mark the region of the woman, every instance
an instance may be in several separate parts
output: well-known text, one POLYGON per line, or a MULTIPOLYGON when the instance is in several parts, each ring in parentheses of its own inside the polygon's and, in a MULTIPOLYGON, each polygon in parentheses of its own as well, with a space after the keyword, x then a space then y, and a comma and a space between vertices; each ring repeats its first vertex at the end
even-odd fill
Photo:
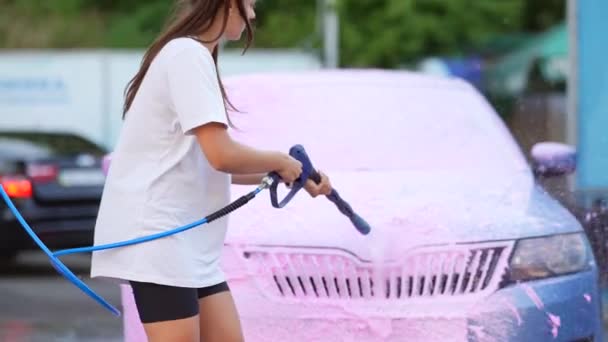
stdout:
MULTIPOLYGON (((284 182, 294 182, 301 173, 302 164, 283 152, 257 150, 233 141, 227 131, 229 124, 226 108, 230 105, 216 70, 219 39, 238 40, 246 28, 249 46, 252 38, 251 22, 255 17, 255 0, 187 0, 179 2, 177 14, 163 34, 154 42, 145 55, 140 69, 128 86, 123 114, 124 125, 113 155, 95 229, 95 245, 114 242, 160 232, 190 223, 228 204, 230 184, 258 184, 264 175, 272 171, 278 172, 284 182)), ((117 279, 131 283, 137 308, 149 341, 242 341, 243 337, 237 311, 220 267, 220 256, 228 223, 224 217, 207 225, 165 238, 131 246, 95 252, 92 261, 92 276, 117 279)), ((313 196, 330 193, 329 180, 323 175, 319 186, 309 181, 305 189, 313 196)))

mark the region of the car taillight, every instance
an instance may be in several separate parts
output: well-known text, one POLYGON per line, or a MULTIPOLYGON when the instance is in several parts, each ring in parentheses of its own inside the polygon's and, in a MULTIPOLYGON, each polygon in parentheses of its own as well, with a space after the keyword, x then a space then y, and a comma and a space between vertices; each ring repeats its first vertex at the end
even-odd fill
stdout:
POLYGON ((8 176, 0 178, 0 183, 10 198, 32 198, 32 186, 31 182, 27 179, 23 177, 19 176, 8 176))
POLYGON ((26 174, 31 178, 33 182, 37 183, 50 182, 56 180, 58 172, 56 165, 42 164, 32 164, 27 166, 26 170, 26 174))

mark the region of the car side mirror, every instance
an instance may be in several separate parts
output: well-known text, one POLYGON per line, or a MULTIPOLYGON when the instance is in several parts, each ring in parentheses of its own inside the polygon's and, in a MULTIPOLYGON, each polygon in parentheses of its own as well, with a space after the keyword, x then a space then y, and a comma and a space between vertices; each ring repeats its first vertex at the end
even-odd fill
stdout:
POLYGON ((576 151, 574 147, 566 144, 555 142, 541 142, 534 145, 531 150, 531 155, 533 162, 533 169, 535 176, 548 177, 554 177, 572 174, 576 169, 576 151))

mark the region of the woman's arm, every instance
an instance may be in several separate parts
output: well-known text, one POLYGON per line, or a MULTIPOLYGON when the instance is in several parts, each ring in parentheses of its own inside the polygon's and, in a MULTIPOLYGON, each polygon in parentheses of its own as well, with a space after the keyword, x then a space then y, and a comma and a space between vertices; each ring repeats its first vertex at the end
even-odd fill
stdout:
POLYGON ((232 184, 243 185, 258 185, 260 184, 262 180, 267 174, 263 173, 258 173, 260 174, 233 174, 232 177, 232 184))
MULTIPOLYGON (((282 178, 281 182, 291 183, 299 177, 302 171, 302 164, 287 154, 279 152, 260 151, 239 143, 231 139, 223 124, 210 123, 194 129, 194 133, 205 155, 212 167, 220 171, 232 174, 232 183, 242 185, 257 185, 261 183, 263 177, 270 172, 277 171, 282 178)), ((315 197, 321 194, 328 195, 331 191, 331 184, 325 175, 319 171, 322 181, 318 184, 308 179, 304 187, 310 195, 315 197)))
POLYGON ((279 153, 267 151, 260 151, 241 144, 233 140, 229 135, 226 128, 223 124, 215 123, 209 123, 194 129, 193 132, 195 134, 203 152, 212 167, 219 171, 234 174, 248 174, 269 172, 283 167, 279 153))
MULTIPOLYGON (((192 130, 195 135, 204 154, 212 167, 217 170, 235 175, 247 175, 268 173, 274 171, 278 172, 281 177, 284 181, 291 182, 298 178, 302 171, 302 164, 288 154, 274 151, 264 151, 255 149, 233 140, 229 135, 225 125, 218 123, 210 123, 197 127, 192 130)), ((254 180, 261 180, 261 178, 254 179, 248 175, 243 181, 251 182, 254 180)), ((237 176, 237 180, 241 177, 237 176)))

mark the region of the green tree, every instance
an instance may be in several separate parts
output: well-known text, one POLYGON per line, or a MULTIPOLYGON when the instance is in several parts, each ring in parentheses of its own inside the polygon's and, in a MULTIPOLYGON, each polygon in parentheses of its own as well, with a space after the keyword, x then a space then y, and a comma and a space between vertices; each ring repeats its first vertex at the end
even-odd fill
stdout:
POLYGON ((273 0, 258 0, 257 10, 255 44, 256 47, 270 48, 307 48, 318 46, 318 38, 316 30, 316 0, 297 1, 273 0))
POLYGON ((522 25, 522 29, 526 31, 542 31, 563 21, 566 16, 566 10, 567 0, 544 0, 542 1, 525 1, 525 7, 522 13, 523 20, 522 25))
POLYGON ((102 41, 104 33, 103 28, 104 21, 103 14, 98 12, 85 10, 87 0, 61 0, 47 1, 25 0, 0 0, 0 47, 9 48, 49 48, 91 47, 96 46, 102 41))
MULTIPOLYGON (((459 0, 336 0, 340 21, 340 47, 341 65, 349 67, 395 67, 429 55, 455 55, 469 53, 485 42, 503 34, 542 30, 564 18, 565 0, 530 1, 526 0, 485 0, 481 1, 459 0)), ((148 46, 164 25, 174 1, 168 0, 132 0, 110 1, 88 0, 0 0, 0 48, 76 48, 80 47, 137 48, 148 46)), ((320 50, 319 23, 317 19, 317 0, 296 1, 274 0, 259 0, 255 48, 299 48, 320 50)))
POLYGON ((341 49, 342 61, 345 66, 364 66, 393 67, 420 58, 422 54, 456 54, 465 52, 496 35, 516 31, 520 28, 524 0, 512 0, 508 1, 428 0, 421 1, 405 0, 341 0, 338 7, 342 20, 341 49))

